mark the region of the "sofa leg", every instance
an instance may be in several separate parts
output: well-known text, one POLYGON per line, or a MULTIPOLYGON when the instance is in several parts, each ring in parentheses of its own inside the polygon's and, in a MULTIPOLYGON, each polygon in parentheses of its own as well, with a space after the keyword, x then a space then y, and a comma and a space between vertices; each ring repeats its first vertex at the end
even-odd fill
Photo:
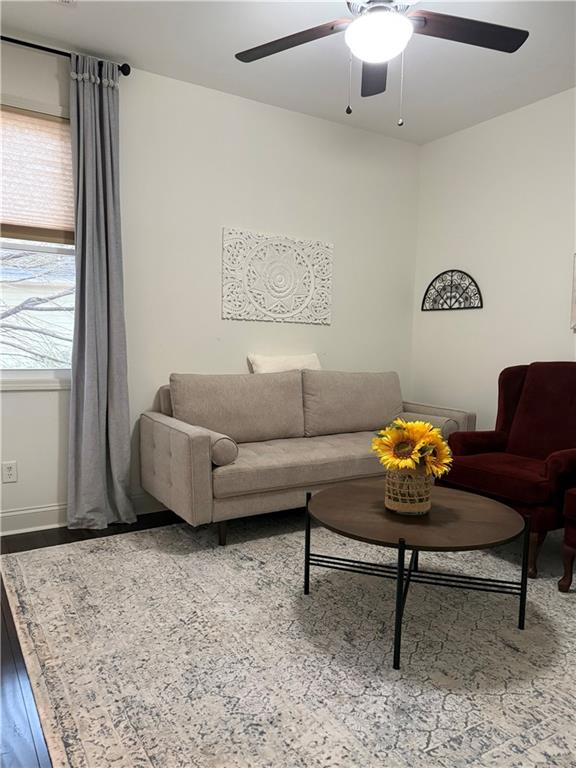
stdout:
POLYGON ((218 524, 218 542, 220 546, 225 546, 227 538, 227 521, 219 521, 218 524))
POLYGON ((546 537, 546 532, 533 532, 530 533, 529 557, 528 570, 528 578, 537 578, 537 560, 542 545, 546 537))
POLYGON ((576 548, 564 544, 563 551, 563 558, 564 574, 558 583, 558 589, 562 592, 569 592, 572 583, 573 569, 574 561, 576 557, 576 548))

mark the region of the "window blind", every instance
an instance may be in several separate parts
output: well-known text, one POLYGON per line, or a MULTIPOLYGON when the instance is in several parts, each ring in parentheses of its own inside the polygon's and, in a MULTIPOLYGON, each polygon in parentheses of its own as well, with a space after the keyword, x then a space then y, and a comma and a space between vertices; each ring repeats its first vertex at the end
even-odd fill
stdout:
POLYGON ((2 197, 0 211, 1 235, 5 237, 29 240, 68 243, 74 243, 74 196, 72 170, 70 126, 68 121, 47 115, 2 107, 1 115, 2 163, 2 197))

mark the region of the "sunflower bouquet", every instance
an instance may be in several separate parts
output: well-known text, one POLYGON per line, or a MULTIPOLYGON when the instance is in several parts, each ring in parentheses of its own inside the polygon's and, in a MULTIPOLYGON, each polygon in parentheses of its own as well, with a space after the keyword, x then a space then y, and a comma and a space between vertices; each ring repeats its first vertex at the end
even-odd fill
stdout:
POLYGON ((372 449, 378 455, 380 463, 386 468, 386 507, 400 513, 409 514, 425 514, 430 508, 430 493, 434 478, 440 477, 449 471, 452 461, 452 455, 449 447, 439 429, 424 421, 408 421, 397 417, 388 427, 377 432, 372 441, 372 449))

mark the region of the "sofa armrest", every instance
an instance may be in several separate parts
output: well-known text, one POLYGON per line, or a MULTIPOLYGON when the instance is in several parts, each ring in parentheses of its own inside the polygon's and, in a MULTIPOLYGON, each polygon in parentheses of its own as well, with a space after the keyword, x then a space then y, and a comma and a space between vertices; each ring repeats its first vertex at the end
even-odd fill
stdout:
POLYGON ((211 522, 213 505, 212 482, 211 436, 210 430, 193 426, 169 416, 155 412, 146 412, 140 416, 140 455, 142 488, 193 526, 211 522))
POLYGON ((567 481, 567 487, 576 484, 576 448, 557 451, 549 455, 546 461, 546 469, 548 478, 554 483, 559 482, 561 478, 567 481))
POLYGON ((439 429, 443 437, 447 440, 448 436, 460 428, 458 422, 454 419, 427 413, 420 413, 404 411, 397 416, 406 421, 425 421, 429 423, 434 427, 439 429))
POLYGON ((416 414, 421 418, 426 415, 440 417, 452 420, 456 422, 458 431, 471 431, 475 430, 476 424, 476 414, 472 412, 420 403, 405 401, 403 405, 404 412, 412 414, 416 414))
POLYGON ((499 452, 505 450, 507 442, 507 434, 503 432, 491 431, 477 431, 473 432, 456 432, 450 435, 449 440, 450 447, 454 455, 470 455, 491 452, 499 452))

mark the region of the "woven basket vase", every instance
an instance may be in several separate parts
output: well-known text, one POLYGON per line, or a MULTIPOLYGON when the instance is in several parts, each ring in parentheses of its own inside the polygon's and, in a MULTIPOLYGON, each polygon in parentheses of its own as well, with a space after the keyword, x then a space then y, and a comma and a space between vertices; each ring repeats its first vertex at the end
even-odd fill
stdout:
POLYGON ((421 516, 427 514, 431 507, 431 491, 433 483, 432 475, 426 475, 423 470, 395 470, 386 472, 385 489, 385 507, 399 514, 410 516, 421 516))

